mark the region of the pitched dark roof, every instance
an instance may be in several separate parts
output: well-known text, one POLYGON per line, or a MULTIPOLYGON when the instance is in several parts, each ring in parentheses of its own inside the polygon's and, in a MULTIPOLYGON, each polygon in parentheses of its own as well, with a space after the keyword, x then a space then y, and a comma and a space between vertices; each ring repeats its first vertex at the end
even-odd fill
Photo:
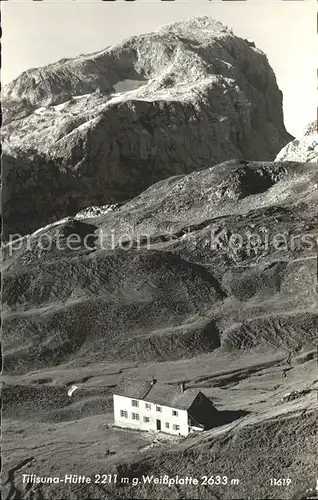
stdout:
POLYGON ((140 399, 144 399, 144 396, 148 393, 151 388, 151 381, 144 381, 126 377, 124 377, 116 387, 114 394, 120 395, 122 396, 140 399))
POLYGON ((198 389, 190 388, 184 390, 181 394, 179 387, 176 385, 161 384, 157 382, 153 384, 149 381, 143 381, 124 377, 114 391, 114 394, 132 398, 144 400, 151 403, 178 409, 188 409, 200 392, 198 389))
POLYGON ((196 398, 200 391, 197 389, 185 389, 181 394, 179 387, 175 386, 155 384, 146 396, 146 400, 153 403, 178 409, 188 409, 196 398))

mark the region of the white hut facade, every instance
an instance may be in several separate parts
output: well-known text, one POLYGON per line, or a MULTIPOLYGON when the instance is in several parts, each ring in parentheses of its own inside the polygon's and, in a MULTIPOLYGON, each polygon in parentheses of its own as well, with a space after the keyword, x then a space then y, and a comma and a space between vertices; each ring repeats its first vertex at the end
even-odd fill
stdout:
POLYGON ((185 389, 184 382, 178 386, 174 385, 160 384, 155 381, 142 381, 128 378, 124 378, 115 390, 113 397, 114 413, 114 422, 116 426, 147 431, 157 431, 177 435, 186 436, 193 431, 201 431, 205 429, 208 421, 216 417, 218 413, 211 401, 200 391, 196 389, 185 389))

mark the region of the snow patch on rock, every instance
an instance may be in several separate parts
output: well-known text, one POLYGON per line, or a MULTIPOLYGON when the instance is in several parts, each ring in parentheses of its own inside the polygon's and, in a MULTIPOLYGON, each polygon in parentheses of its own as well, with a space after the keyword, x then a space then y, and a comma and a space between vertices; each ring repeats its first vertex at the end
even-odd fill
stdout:
POLYGON ((147 84, 149 82, 146 80, 136 80, 126 79, 116 83, 113 87, 114 87, 115 91, 120 93, 135 90, 147 84))

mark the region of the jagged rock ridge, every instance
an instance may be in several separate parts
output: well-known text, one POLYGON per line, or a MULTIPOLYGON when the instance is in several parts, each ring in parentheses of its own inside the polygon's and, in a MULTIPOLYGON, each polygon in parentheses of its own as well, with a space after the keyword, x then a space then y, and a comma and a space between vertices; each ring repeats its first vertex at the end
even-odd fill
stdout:
POLYGON ((3 133, 5 170, 7 196, 3 207, 7 222, 21 232, 36 229, 55 219, 74 214, 90 205, 103 205, 126 201, 156 181, 177 174, 182 174, 210 167, 220 161, 235 158, 271 160, 292 137, 285 131, 282 112, 282 95, 266 56, 253 43, 235 36, 231 30, 220 23, 204 16, 165 26, 152 33, 132 37, 118 44, 96 53, 63 60, 45 67, 29 70, 5 87, 3 93, 4 121, 3 133), (50 193, 44 185, 48 179, 52 180, 50 193), (39 192, 35 202, 33 190, 35 183, 39 192))

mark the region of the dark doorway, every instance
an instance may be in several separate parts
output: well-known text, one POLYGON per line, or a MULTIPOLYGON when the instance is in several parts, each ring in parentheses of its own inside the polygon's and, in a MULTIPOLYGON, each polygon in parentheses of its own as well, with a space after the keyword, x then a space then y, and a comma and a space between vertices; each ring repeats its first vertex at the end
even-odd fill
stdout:
POLYGON ((159 430, 160 432, 161 428, 161 420, 157 419, 156 422, 156 426, 157 430, 159 430))

